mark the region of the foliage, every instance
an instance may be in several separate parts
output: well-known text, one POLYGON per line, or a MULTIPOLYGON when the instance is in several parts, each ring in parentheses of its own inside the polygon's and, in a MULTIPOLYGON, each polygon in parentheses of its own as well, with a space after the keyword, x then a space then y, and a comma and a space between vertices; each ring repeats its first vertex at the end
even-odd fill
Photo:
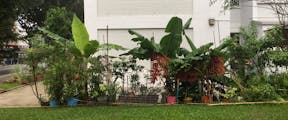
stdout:
POLYGON ((104 76, 104 72, 103 72, 105 68, 104 67, 104 66, 99 59, 100 58, 90 58, 89 61, 90 64, 87 73, 88 71, 89 81, 89 93, 93 94, 92 95, 93 99, 97 99, 97 97, 103 96, 107 95, 104 93, 107 91, 103 89, 105 88, 106 90, 106 86, 103 83, 104 76))
POLYGON ((275 88, 271 85, 268 83, 269 79, 267 76, 256 76, 250 79, 249 78, 248 87, 243 91, 242 92, 244 100, 249 101, 266 101, 277 100, 281 100, 281 96, 279 96, 276 92, 275 88))
POLYGON ((37 76, 39 74, 43 74, 44 70, 45 70, 44 66, 43 62, 44 63, 47 57, 51 54, 52 50, 51 46, 48 46, 44 44, 43 36, 39 34, 35 34, 31 39, 31 48, 28 49, 25 53, 25 58, 24 56, 25 62, 25 63, 28 67, 28 69, 29 73, 24 77, 30 82, 34 84, 35 89, 36 90, 32 89, 36 96, 40 103, 41 101, 38 91, 37 83, 39 80, 37 76))
MULTIPOLYGON (((162 55, 166 56, 170 58, 175 58, 178 50, 179 49, 182 42, 182 34, 185 34, 184 29, 190 28, 189 27, 191 20, 190 18, 183 28, 181 19, 177 17, 173 17, 169 22, 166 27, 165 32, 168 34, 161 39, 160 44, 155 43, 153 36, 151 39, 146 38, 142 35, 134 31, 130 30, 129 31, 130 34, 136 36, 136 38, 133 38, 132 41, 137 42, 140 46, 133 49, 127 53, 123 55, 131 55, 136 58, 143 59, 148 59, 152 58, 152 55, 159 54, 157 55, 162 55)), ((192 42, 191 45, 193 44, 192 42)))
POLYGON ((77 15, 81 17, 82 21, 84 18, 84 1, 82 0, 68 0, 70 1, 64 0, 42 0, 38 1, 32 0, 17 0, 17 3, 15 9, 17 9, 17 14, 19 15, 18 20, 18 21, 23 29, 28 33, 28 36, 34 34, 37 29, 37 27, 42 27, 45 25, 44 22, 45 21, 47 16, 46 15, 48 10, 52 8, 60 7, 64 7, 70 12, 76 13, 77 15))
POLYGON ((271 84, 274 88, 277 94, 278 94, 283 98, 287 100, 288 98, 288 76, 287 72, 285 73, 280 73, 276 74, 278 73, 269 76, 270 80, 269 79, 269 84, 271 84))
POLYGON ((58 7, 50 9, 47 11, 46 20, 44 21, 45 27, 46 29, 67 39, 71 40, 72 38, 71 26, 72 22, 73 14, 69 11, 65 10, 67 9, 63 7, 62 8, 58 7))
POLYGON ((176 57, 176 53, 178 49, 179 49, 182 42, 182 33, 183 29, 182 20, 180 18, 174 17, 173 17, 168 24, 165 30, 166 33, 170 33, 169 34, 163 37, 160 42, 161 50, 162 53, 166 56, 170 58, 174 58, 176 57))
POLYGON ((120 87, 119 89, 118 84, 114 83, 110 83, 112 84, 108 84, 106 90, 107 88, 108 102, 115 102, 116 100, 116 95, 119 91, 120 87))
POLYGON ((89 41, 89 36, 85 26, 80 20, 77 16, 74 15, 72 25, 72 30, 73 36, 75 43, 76 48, 82 53, 80 54, 86 58, 90 57, 90 55, 94 54, 98 49, 99 45, 98 41, 94 40, 93 41, 89 41))
POLYGON ((267 62, 268 65, 272 65, 271 64, 276 66, 283 67, 287 66, 287 60, 288 56, 287 51, 288 53, 287 44, 287 38, 286 40, 284 35, 283 37, 283 32, 281 26, 274 26, 273 28, 266 32, 265 36, 263 39, 264 43, 262 47, 264 49, 265 49, 266 56, 267 62))
POLYGON ((236 92, 238 89, 237 88, 233 88, 229 90, 228 91, 228 92, 224 94, 222 94, 220 95, 227 99, 230 99, 236 96, 237 95, 236 92))
POLYGON ((24 65, 16 65, 14 68, 13 72, 15 73, 15 78, 17 82, 18 83, 23 84, 27 84, 30 78, 32 78, 30 73, 29 71, 29 67, 24 65))
POLYGON ((228 62, 231 68, 230 72, 232 72, 234 78, 233 79, 237 78, 241 79, 241 83, 243 86, 247 86, 247 80, 253 76, 257 75, 258 74, 263 74, 264 72, 267 60, 264 58, 267 57, 263 53, 263 49, 262 47, 264 43, 262 39, 258 39, 256 26, 255 22, 251 22, 250 26, 247 29, 241 28, 239 35, 241 38, 242 43, 239 44, 239 39, 238 41, 236 37, 234 38, 230 38, 233 42, 233 44, 227 47, 226 53, 228 57, 228 62))
POLYGON ((15 7, 17 4, 17 0, 6 1, 4 0, 0 1, 0 61, 2 61, 4 57, 5 58, 10 58, 17 57, 17 54, 14 54, 18 51, 19 51, 18 47, 8 48, 11 47, 6 45, 9 44, 7 43, 16 41, 17 37, 17 33, 15 33, 15 26, 14 28, 15 21, 17 18, 16 10, 15 7))
POLYGON ((133 57, 128 58, 124 57, 120 57, 119 60, 113 61, 113 66, 112 73, 115 78, 114 79, 113 83, 117 83, 117 79, 118 80, 120 79, 122 82, 122 95, 124 92, 124 84, 127 77, 131 77, 130 83, 131 81, 132 85, 131 87, 136 89, 138 83, 139 77, 139 72, 141 72, 143 70, 144 66, 138 65, 136 59, 132 58, 133 57))

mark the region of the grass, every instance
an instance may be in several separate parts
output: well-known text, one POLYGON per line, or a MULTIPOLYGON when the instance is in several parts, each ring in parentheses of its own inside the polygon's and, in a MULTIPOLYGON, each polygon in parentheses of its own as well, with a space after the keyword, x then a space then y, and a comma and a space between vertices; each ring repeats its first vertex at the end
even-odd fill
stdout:
POLYGON ((16 83, 1 83, 0 85, 0 89, 6 90, 14 88, 20 86, 20 84, 16 83))
POLYGON ((64 108, 4 108, 0 109, 0 116, 1 120, 113 120, 153 120, 163 119, 166 120, 177 120, 175 119, 184 120, 248 120, 286 120, 288 117, 288 104, 268 105, 245 105, 223 106, 217 106, 195 105, 186 105, 164 106, 102 106, 86 107, 64 108))

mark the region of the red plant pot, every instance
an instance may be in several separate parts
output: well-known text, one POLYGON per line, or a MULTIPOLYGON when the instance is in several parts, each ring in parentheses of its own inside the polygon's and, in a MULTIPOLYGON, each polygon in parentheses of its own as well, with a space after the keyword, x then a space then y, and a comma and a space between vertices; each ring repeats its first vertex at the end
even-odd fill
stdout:
POLYGON ((168 96, 167 99, 167 104, 176 104, 176 96, 168 96))
POLYGON ((211 95, 209 99, 209 96, 203 96, 201 97, 202 103, 213 103, 213 97, 211 95))
POLYGON ((231 101, 228 99, 222 99, 222 102, 225 103, 229 103, 231 101))

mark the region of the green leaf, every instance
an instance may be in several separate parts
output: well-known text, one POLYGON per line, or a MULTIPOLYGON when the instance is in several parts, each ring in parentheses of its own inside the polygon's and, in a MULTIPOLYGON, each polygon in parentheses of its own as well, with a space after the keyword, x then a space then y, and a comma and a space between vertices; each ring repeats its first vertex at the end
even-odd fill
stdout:
POLYGON ((99 47, 99 42, 95 40, 89 41, 89 44, 86 45, 84 51, 85 54, 84 54, 87 59, 89 57, 97 51, 99 47))
POLYGON ((68 48, 69 52, 71 52, 73 55, 78 56, 82 56, 82 54, 79 50, 78 47, 77 49, 75 45, 72 46, 68 48))
POLYGON ((192 56, 201 55, 206 53, 209 52, 210 49, 213 45, 213 43, 210 43, 206 44, 195 50, 191 52, 188 56, 192 56))
MULTIPOLYGON (((89 35, 87 31, 85 26, 76 15, 74 15, 72 25, 72 32, 75 43, 75 46, 79 49, 83 56, 85 54, 85 47, 88 46, 89 42, 89 35)), ((91 48, 86 48, 86 49, 90 49, 91 48)))
POLYGON ((182 42, 182 35, 180 34, 171 34, 164 36, 161 40, 160 44, 162 49, 161 50, 162 53, 170 58, 174 58, 176 57, 176 53, 178 49, 179 49, 182 42))
POLYGON ((175 58, 176 56, 177 50, 179 49, 182 42, 182 33, 183 29, 182 21, 181 19, 177 17, 173 17, 169 22, 165 30, 165 32, 169 33, 169 34, 163 37, 160 42, 161 49, 161 53, 169 57, 170 58, 175 58))
POLYGON ((141 47, 133 49, 128 52, 128 54, 132 55, 137 58, 142 59, 150 59, 153 53, 159 53, 160 49, 160 45, 159 45, 154 42, 154 38, 152 36, 151 40, 150 40, 146 38, 142 35, 132 30, 127 31, 132 35, 136 35, 136 38, 133 38, 132 41, 136 42, 141 45, 139 46, 141 47))
POLYGON ((126 50, 128 49, 124 47, 116 44, 107 43, 109 44, 104 43, 106 44, 101 44, 100 46, 100 50, 108 50, 106 49, 110 50, 114 49, 112 50, 118 50, 116 51, 121 50, 126 50))
POLYGON ((132 49, 126 53, 119 56, 127 55, 131 55, 135 58, 141 59, 142 60, 146 60, 150 59, 151 55, 147 54, 149 52, 147 50, 140 48, 142 47, 139 47, 132 49))
POLYGON ((189 18, 187 22, 185 24, 183 28, 184 29, 188 29, 190 26, 192 19, 193 18, 189 18))
POLYGON ((144 36, 130 29, 128 31, 130 35, 135 35, 140 38, 144 38, 144 36))
POLYGON ((197 49, 195 45, 192 41, 186 34, 184 31, 184 35, 192 51, 196 50, 197 49))
POLYGON ((177 55, 182 56, 186 56, 191 52, 189 51, 188 50, 184 48, 180 48, 179 50, 178 48, 177 55))
POLYGON ((165 32, 170 33, 177 34, 181 34, 183 29, 182 20, 181 19, 177 17, 173 17, 169 22, 167 26, 166 27, 165 32))
POLYGON ((38 28, 38 30, 39 30, 43 33, 47 35, 48 37, 53 39, 56 40, 64 40, 66 39, 62 37, 44 28, 38 28))

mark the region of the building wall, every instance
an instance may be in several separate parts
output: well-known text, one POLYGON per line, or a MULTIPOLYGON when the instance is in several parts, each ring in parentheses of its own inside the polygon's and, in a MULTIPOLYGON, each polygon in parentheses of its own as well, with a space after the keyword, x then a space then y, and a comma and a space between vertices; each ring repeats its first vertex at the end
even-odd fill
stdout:
POLYGON ((261 2, 258 0, 240 0, 240 6, 231 10, 231 32, 239 32, 239 28, 242 27, 246 27, 250 24, 251 20, 256 21, 257 23, 257 27, 259 35, 259 37, 263 36, 264 35, 264 31, 271 28, 274 25, 279 23, 276 15, 274 11, 272 11, 270 6, 261 2))
POLYGON ((126 15, 124 16, 139 15, 168 15, 175 14, 173 15, 184 14, 191 14, 193 6, 193 0, 143 0, 98 0, 98 7, 97 5, 98 11, 98 16, 121 16, 126 15))
MULTIPOLYGON (((119 36, 118 39, 128 38, 124 36, 130 36, 128 33, 128 29, 134 29, 139 30, 144 33, 149 33, 148 37, 153 35, 155 36, 163 36, 163 31, 166 25, 171 18, 175 16, 182 18, 185 23, 189 18, 193 18, 191 28, 191 32, 190 34, 194 43, 198 46, 205 44, 209 42, 213 42, 217 45, 219 45, 221 39, 227 37, 230 33, 229 28, 230 30, 229 13, 227 12, 225 13, 221 12, 221 8, 218 4, 211 7, 209 5, 209 0, 182 0, 180 1, 172 0, 116 0, 85 0, 85 24, 88 28, 90 35, 90 39, 97 39, 101 41, 106 38, 102 31, 108 26, 113 33, 108 33, 111 35, 119 36), (208 21, 210 19, 215 19, 217 23, 213 26, 209 26, 208 21)), ((128 42, 130 47, 134 43, 128 42)))

